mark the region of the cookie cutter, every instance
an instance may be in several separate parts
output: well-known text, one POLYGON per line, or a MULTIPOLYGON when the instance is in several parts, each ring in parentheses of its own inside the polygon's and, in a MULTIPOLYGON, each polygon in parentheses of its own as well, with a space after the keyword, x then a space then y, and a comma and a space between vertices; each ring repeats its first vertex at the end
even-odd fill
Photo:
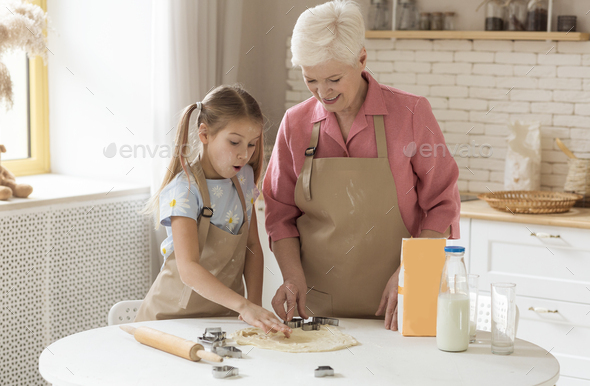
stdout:
POLYGON ((218 343, 214 343, 212 348, 211 351, 216 354, 222 357, 242 358, 242 352, 241 350, 237 348, 232 346, 228 346, 218 345, 218 343))
POLYGON ((320 324, 312 322, 308 323, 303 323, 301 327, 303 331, 309 331, 320 330, 321 326, 320 324))
POLYGON ((319 366, 318 368, 314 370, 314 376, 317 377, 333 376, 334 374, 334 369, 329 366, 319 366))
POLYGON ((317 323, 322 325, 326 325, 338 326, 339 324, 339 319, 327 317, 312 317, 312 321, 313 323, 317 323))
POLYGON ((302 327, 303 321, 303 319, 298 317, 294 317, 291 321, 285 321, 284 324, 293 329, 293 328, 297 328, 302 327))
POLYGON ((225 378, 239 375, 239 370, 237 367, 229 366, 225 365, 227 366, 214 366, 212 369, 212 373, 214 378, 225 378))
POLYGON ((223 346, 225 345, 226 333, 219 327, 214 327, 212 328, 206 328, 203 336, 198 338, 199 343, 208 344, 221 343, 217 345, 223 346))

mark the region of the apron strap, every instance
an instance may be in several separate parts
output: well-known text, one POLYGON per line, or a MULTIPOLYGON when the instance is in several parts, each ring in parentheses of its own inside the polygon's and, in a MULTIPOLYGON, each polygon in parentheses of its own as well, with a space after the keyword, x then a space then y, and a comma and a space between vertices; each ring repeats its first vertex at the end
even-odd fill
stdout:
MULTIPOLYGON (((210 197, 203 170, 199 159, 190 167, 196 181, 203 200, 203 208, 199 216, 198 222, 199 252, 202 253, 208 233, 210 224, 210 220, 213 215, 213 210, 211 207, 210 197)), ((247 213, 244 195, 239 182, 236 176, 231 178, 232 182, 236 188, 242 206, 244 223, 242 224, 248 224, 247 219, 247 213)))
POLYGON ((378 158, 388 158, 387 151, 387 146, 385 134, 384 122, 382 114, 373 116, 376 141, 378 153, 378 158))
POLYGON ((316 150, 318 142, 320 127, 320 122, 316 122, 313 127, 311 137, 309 148, 305 152, 305 156, 306 156, 302 170, 302 177, 304 195, 307 202, 311 200, 311 193, 310 184, 312 168, 313 160, 316 150))
POLYGON ((210 220, 213 215, 213 210, 211 206, 210 198, 205 176, 199 159, 191 166, 191 170, 199 188, 203 202, 203 208, 198 218, 199 255, 202 254, 208 234, 210 224, 210 220))
POLYGON ((248 221, 247 220, 247 212, 246 207, 245 200, 241 186, 236 176, 235 176, 231 178, 231 179, 233 183, 236 188, 243 210, 243 217, 244 221, 242 226, 245 225, 249 225, 248 221))
MULTIPOLYGON (((304 194, 306 201, 311 201, 311 189, 310 185, 313 160, 316 150, 319 138, 320 122, 316 122, 313 127, 311 137, 309 148, 305 152, 305 159, 301 174, 302 174, 302 182, 304 194)), ((382 114, 373 116, 374 122, 374 128, 378 154, 378 158, 387 158, 387 146, 385 134, 384 122, 382 114)))

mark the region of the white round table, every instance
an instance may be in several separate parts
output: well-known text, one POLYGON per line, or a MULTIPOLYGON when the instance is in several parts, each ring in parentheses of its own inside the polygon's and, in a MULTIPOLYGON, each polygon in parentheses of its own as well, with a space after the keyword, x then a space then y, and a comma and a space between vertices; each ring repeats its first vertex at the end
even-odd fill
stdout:
MULTIPOLYGON (((239 376, 218 380, 212 376, 212 365, 220 365, 204 361, 192 362, 141 344, 117 326, 111 326, 81 332, 56 341, 45 349, 40 356, 39 368, 42 376, 55 386, 72 385, 206 385, 229 381, 243 385, 273 385, 302 384, 343 385, 360 384, 383 385, 504 385, 554 385, 559 377, 559 364, 555 357, 542 348, 524 340, 516 339, 514 354, 505 356, 491 354, 490 333, 478 331, 477 342, 470 345, 467 351, 459 353, 444 352, 437 349, 435 337, 403 337, 397 332, 385 330, 381 320, 340 319, 340 329, 356 338, 362 344, 344 350, 320 353, 283 353, 245 346, 238 346, 243 352, 243 358, 226 358, 222 364, 238 367, 239 376), (314 370, 319 366, 331 366, 336 374, 323 378, 314 378, 314 370)), ((220 327, 229 334, 248 325, 234 318, 184 319, 133 323, 133 326, 147 326, 197 342, 206 327, 220 327)))

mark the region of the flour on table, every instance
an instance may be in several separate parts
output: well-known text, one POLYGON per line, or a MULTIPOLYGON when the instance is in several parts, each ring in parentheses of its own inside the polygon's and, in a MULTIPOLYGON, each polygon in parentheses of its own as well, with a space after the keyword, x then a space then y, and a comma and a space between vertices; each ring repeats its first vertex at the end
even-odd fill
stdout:
POLYGON ((304 331, 300 328, 293 329, 290 338, 286 338, 282 332, 266 334, 264 331, 258 328, 247 328, 239 330, 229 336, 239 345, 250 345, 261 348, 277 351, 290 352, 294 353, 336 351, 360 344, 357 340, 353 337, 340 331, 338 327, 322 325, 320 330, 314 331, 304 331))

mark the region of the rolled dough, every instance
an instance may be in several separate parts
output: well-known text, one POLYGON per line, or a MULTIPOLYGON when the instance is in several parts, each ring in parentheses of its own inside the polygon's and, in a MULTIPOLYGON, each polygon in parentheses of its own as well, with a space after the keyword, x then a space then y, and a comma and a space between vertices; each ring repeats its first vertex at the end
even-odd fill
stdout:
POLYGON ((261 348, 278 351, 297 353, 335 351, 359 344, 357 340, 353 337, 340 331, 338 327, 332 326, 322 325, 320 330, 316 331, 304 331, 300 328, 293 329, 290 338, 286 338, 284 334, 280 332, 267 334, 262 330, 258 328, 247 328, 239 330, 229 336, 239 345, 250 345, 261 348))

